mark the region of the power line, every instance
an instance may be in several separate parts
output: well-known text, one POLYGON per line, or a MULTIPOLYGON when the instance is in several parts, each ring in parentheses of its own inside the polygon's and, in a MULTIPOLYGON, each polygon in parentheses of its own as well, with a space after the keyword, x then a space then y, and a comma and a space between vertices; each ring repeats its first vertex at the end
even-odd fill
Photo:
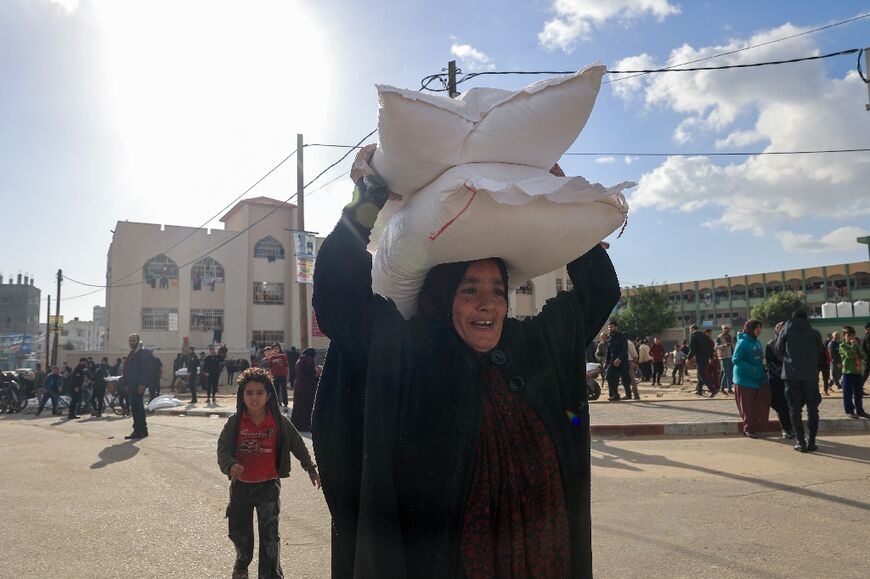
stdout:
MULTIPOLYGON (((185 236, 160 254, 166 254, 173 249, 177 247, 203 228, 254 188, 267 178, 297 153, 295 149, 255 182, 216 213, 210 217, 198 227, 192 230, 185 236)), ((111 287, 126 287, 126 285, 135 285, 142 282, 138 281, 129 284, 118 283, 128 278, 140 270, 138 267, 127 274, 118 278, 116 283, 111 285, 111 287)), ((74 283, 85 286, 94 287, 109 287, 108 284, 99 285, 80 282, 67 278, 74 283)))
MULTIPOLYGON (((603 82, 605 84, 626 80, 648 74, 668 71, 672 69, 698 63, 733 54, 815 33, 870 17, 870 12, 861 15, 802 32, 744 47, 685 62, 679 63, 660 69, 640 72, 627 76, 603 82)), ((441 73, 427 76, 422 79, 420 91, 441 92, 447 92, 443 69, 441 73), (433 89, 428 87, 436 80, 440 80, 446 88, 440 89, 433 89)), ((519 74, 573 74, 577 71, 519 71, 519 74)), ((497 73, 497 71, 484 71, 477 73, 470 73, 458 80, 457 85, 478 76, 497 73)), ((505 71, 498 74, 518 74, 510 71, 505 71)), ((618 73, 621 71, 607 71, 611 73, 618 73)))
MULTIPOLYGON (((703 152, 581 152, 569 151, 563 154, 567 156, 626 156, 649 157, 714 156, 750 156, 773 155, 797 155, 846 153, 869 152, 870 148, 846 148, 842 149, 803 150, 789 151, 766 151, 744 152, 731 151, 703 152)), ((321 144, 313 143, 308 146, 318 146, 351 149, 363 148, 357 145, 331 144, 321 144)))
POLYGON ((623 156, 646 157, 674 157, 697 156, 751 156, 774 155, 798 155, 819 154, 842 153, 870 152, 870 148, 854 148, 848 149, 807 150, 789 151, 736 152, 678 152, 660 153, 638 152, 575 152, 569 151, 563 154, 566 156, 623 156))

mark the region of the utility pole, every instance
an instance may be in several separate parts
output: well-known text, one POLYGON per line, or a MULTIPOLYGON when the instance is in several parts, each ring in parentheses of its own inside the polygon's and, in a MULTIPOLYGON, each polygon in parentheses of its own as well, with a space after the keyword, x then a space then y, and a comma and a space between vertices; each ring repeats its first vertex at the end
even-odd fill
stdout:
POLYGON ((46 329, 45 340, 45 365, 44 370, 47 374, 50 370, 50 340, 51 334, 50 329, 51 307, 51 298, 50 293, 47 297, 48 302, 47 309, 46 329))
MULTIPOLYGON (((304 211, 304 175, 303 152, 304 147, 302 134, 297 134, 297 150, 296 154, 297 162, 297 219, 296 228, 300 234, 304 234, 305 230, 304 211)), ((308 312, 307 283, 299 283, 297 278, 299 301, 300 346, 303 350, 309 347, 308 330, 308 312)))
POLYGON ((456 60, 448 61, 448 93, 450 98, 454 98, 458 97, 460 93, 457 92, 457 78, 456 80, 457 73, 456 60))
MULTIPOLYGON (((868 47, 863 50, 865 61, 865 67, 866 73, 870 78, 870 47, 868 47)), ((870 111, 870 83, 867 83, 868 95, 868 104, 864 106, 866 111, 870 111)))
POLYGON ((57 364, 58 341, 59 331, 58 325, 60 313, 61 285, 63 277, 62 271, 60 268, 57 273, 56 311, 55 319, 55 323, 52 348, 52 360, 51 365, 53 366, 57 364))

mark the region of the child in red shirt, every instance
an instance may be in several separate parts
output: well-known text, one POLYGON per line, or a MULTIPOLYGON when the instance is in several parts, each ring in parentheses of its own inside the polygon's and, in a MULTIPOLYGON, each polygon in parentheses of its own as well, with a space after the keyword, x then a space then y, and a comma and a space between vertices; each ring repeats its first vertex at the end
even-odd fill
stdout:
POLYGON ((258 570, 261 578, 284 578, 280 562, 280 541, 278 523, 280 508, 280 478, 289 477, 291 453, 298 459, 315 487, 320 488, 319 475, 301 436, 291 423, 279 410, 270 374, 261 368, 251 368, 242 372, 238 380, 237 412, 229 418, 218 440, 218 463, 221 471, 231 479, 230 498, 226 513, 229 525, 229 536, 237 549, 232 578, 248 578, 247 568, 253 557, 253 512, 256 507, 260 541, 258 570))

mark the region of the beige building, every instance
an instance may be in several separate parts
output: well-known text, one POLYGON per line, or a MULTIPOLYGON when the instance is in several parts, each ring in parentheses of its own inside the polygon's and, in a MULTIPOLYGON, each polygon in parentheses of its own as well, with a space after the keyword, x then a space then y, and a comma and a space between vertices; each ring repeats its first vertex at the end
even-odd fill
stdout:
MULTIPOLYGON (((296 206, 265 197, 242 200, 221 218, 225 229, 205 229, 124 221, 117 223, 108 253, 107 274, 107 351, 115 353, 127 352, 127 335, 138 331, 145 346, 157 350, 178 351, 186 342, 200 350, 214 341, 216 329, 221 331, 220 342, 226 344, 234 357, 247 351, 252 340, 261 345, 276 342, 300 346, 299 291, 292 227, 296 222, 296 206)), ((326 348, 327 338, 312 334, 310 284, 307 288, 309 320, 309 344, 316 348, 326 348)))

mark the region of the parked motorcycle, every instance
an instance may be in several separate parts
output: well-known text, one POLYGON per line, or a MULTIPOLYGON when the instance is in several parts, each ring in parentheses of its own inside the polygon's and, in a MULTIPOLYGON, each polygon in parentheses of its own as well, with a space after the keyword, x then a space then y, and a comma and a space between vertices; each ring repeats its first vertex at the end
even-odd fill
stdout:
POLYGON ((27 406, 27 399, 26 394, 20 383, 17 375, 11 372, 8 372, 0 374, 0 413, 17 413, 27 406))

